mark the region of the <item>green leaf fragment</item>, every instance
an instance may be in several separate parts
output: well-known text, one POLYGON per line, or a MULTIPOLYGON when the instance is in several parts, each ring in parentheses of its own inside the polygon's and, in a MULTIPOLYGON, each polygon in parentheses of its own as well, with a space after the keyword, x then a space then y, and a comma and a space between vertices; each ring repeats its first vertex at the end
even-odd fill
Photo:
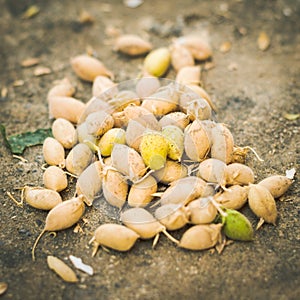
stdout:
POLYGON ((26 147, 34 146, 37 145, 42 144, 44 140, 48 137, 52 137, 52 133, 51 128, 45 129, 37 129, 36 131, 32 132, 26 132, 14 135, 7 137, 5 127, 4 125, 0 124, 0 131, 5 142, 6 146, 8 146, 13 154, 22 154, 26 147))
POLYGON ((225 211, 227 215, 224 219, 224 223, 223 230, 225 235, 229 238, 234 240, 245 241, 249 241, 253 240, 253 237, 254 233, 253 228, 249 220, 244 215, 237 211, 232 209, 226 209, 225 211))

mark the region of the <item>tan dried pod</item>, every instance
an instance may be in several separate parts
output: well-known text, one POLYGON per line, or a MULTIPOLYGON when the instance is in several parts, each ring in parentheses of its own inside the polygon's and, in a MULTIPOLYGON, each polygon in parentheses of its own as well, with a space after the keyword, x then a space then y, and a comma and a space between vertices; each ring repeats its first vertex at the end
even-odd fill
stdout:
POLYGON ((177 73, 181 68, 189 66, 194 66, 195 63, 194 60, 193 56, 189 50, 185 47, 179 44, 178 44, 174 43, 176 44, 171 45, 170 49, 171 53, 171 63, 177 73))
POLYGON ((53 190, 48 189, 40 187, 30 187, 26 186, 23 190, 23 196, 26 202, 27 203, 31 206, 38 209, 45 210, 50 210, 63 201, 59 193, 53 190))
POLYGON ((129 120, 128 125, 126 129, 126 134, 125 136, 127 145, 139 152, 140 146, 140 142, 141 144, 142 137, 146 129, 146 127, 142 124, 139 122, 135 120, 129 120))
POLYGON ((92 93, 93 97, 97 97, 101 95, 102 93, 106 91, 106 93, 112 92, 112 96, 117 93, 117 89, 116 84, 112 80, 105 76, 100 75, 96 77, 95 76, 92 87, 92 93))
POLYGON ((143 160, 140 154, 135 150, 126 145, 122 144, 115 144, 112 151, 111 155, 112 161, 112 166, 118 170, 122 174, 127 176, 130 180, 134 182, 138 180, 146 173, 147 169, 143 160))
POLYGON ((67 176, 64 171, 60 168, 56 166, 49 166, 45 171, 43 175, 43 183, 46 188, 49 189, 59 192, 67 188, 68 184, 67 176))
POLYGON ((188 85, 193 84, 197 85, 200 84, 201 71, 201 67, 199 66, 185 66, 180 69, 177 74, 175 80, 180 83, 184 85, 188 85))
POLYGON ((62 145, 55 139, 51 137, 48 137, 44 140, 43 145, 43 156, 46 163, 50 165, 56 165, 62 168, 65 166, 65 151, 62 145))
POLYGON ((114 44, 114 50, 117 51, 121 52, 130 56, 136 56, 144 54, 149 52, 152 48, 153 47, 151 43, 145 40, 139 36, 138 35, 130 34, 126 34, 119 36, 116 40, 114 44))
POLYGON ((67 120, 62 118, 58 118, 53 122, 52 127, 52 133, 55 139, 59 141, 65 149, 71 149, 77 142, 77 137, 76 130, 72 123, 71 122, 67 120))
POLYGON ((102 224, 95 230, 93 238, 89 241, 94 243, 94 249, 92 255, 93 257, 97 253, 98 247, 101 246, 107 247, 119 251, 127 251, 131 249, 134 245, 139 236, 136 232, 122 225, 116 224, 102 224))
POLYGON ((150 203, 153 198, 153 194, 157 192, 157 183, 153 176, 148 176, 143 179, 137 183, 134 183, 131 187, 129 191, 128 198, 128 202, 129 206, 134 207, 144 207, 148 204, 150 203))
POLYGON ((182 112, 178 111, 174 112, 172 112, 168 114, 163 116, 159 121, 160 126, 163 127, 170 125, 174 125, 177 126, 183 130, 186 128, 190 121, 190 120, 189 116, 182 112))
POLYGON ((238 163, 234 163, 227 165, 224 172, 224 177, 222 181, 222 186, 229 185, 247 185, 253 183, 254 183, 254 174, 251 168, 245 165, 238 163))
POLYGON ((80 175, 87 166, 92 162, 94 155, 90 148, 85 144, 83 143, 79 143, 70 151, 66 158, 66 169, 71 173, 76 175, 80 175))
POLYGON ((86 205, 91 206, 96 196, 99 195, 102 187, 102 177, 103 167, 100 161, 96 161, 88 166, 80 175, 76 183, 76 194, 78 195, 82 195, 83 197, 83 201, 84 201, 86 205))
POLYGON ((209 197, 205 198, 201 197, 203 198, 198 198, 190 202, 187 206, 187 210, 189 214, 189 222, 196 225, 199 224, 207 224, 212 223, 215 219, 217 215, 218 212, 215 206, 209 197))
POLYGON ((198 85, 192 84, 188 84, 186 85, 187 89, 191 90, 199 96, 205 99, 209 104, 214 111, 217 111, 217 109, 215 105, 211 99, 211 98, 207 92, 206 92, 204 88, 203 88, 198 85))
POLYGON ((167 160, 164 167, 154 172, 153 175, 156 179, 157 181, 162 183, 165 184, 169 184, 174 181, 178 180, 178 179, 186 177, 188 173, 188 168, 184 165, 183 164, 176 161, 171 160, 167 160))
POLYGON ((233 136, 230 131, 224 124, 220 123, 218 123, 213 129, 212 127, 211 136, 212 134, 211 147, 211 154, 210 154, 212 158, 218 159, 228 164, 231 162, 234 148, 234 141, 233 136))
POLYGON ((200 36, 194 35, 188 35, 190 36, 185 36, 178 38, 175 42, 187 48, 192 54, 194 58, 194 59, 199 60, 201 61, 206 60, 212 56, 212 52, 211 48, 206 40, 200 36))
POLYGON ((73 70, 78 77, 83 80, 92 82, 97 76, 101 75, 106 76, 112 78, 114 77, 112 72, 106 68, 104 64, 99 60, 93 57, 86 55, 79 55, 71 59, 71 66, 73 70))
POLYGON ((255 184, 251 184, 249 189, 248 196, 248 201, 250 209, 251 209, 256 216, 260 217, 262 221, 259 222, 257 229, 262 225, 263 221, 269 223, 273 223, 271 224, 276 225, 277 213, 276 203, 273 196, 272 195, 269 191, 268 189, 261 185, 255 184))
POLYGON ((145 76, 138 80, 138 81, 136 85, 136 92, 139 97, 142 98, 149 96, 154 93, 159 89, 161 85, 159 80, 157 77, 153 76, 145 76))
POLYGON ((155 217, 161 224, 165 226, 167 230, 177 230, 185 226, 188 222, 188 213, 186 207, 185 207, 180 204, 175 204, 171 203, 162 206, 155 210, 155 217))
POLYGON ((88 134, 90 134, 97 137, 102 135, 110 129, 113 128, 114 122, 114 120, 112 116, 104 111, 97 111, 99 112, 94 112, 87 116, 86 120, 85 121, 87 128, 88 134))
POLYGON ((55 119, 59 118, 63 118, 73 123, 77 124, 79 120, 82 113, 83 113, 85 109, 85 105, 83 102, 71 97, 55 96, 50 98, 49 99, 49 117, 55 119))
MULTIPOLYGON (((112 90, 110 88, 109 90, 101 94, 100 96, 96 97, 92 97, 86 104, 85 110, 83 112, 79 119, 78 124, 84 123, 87 117, 87 116, 94 112, 103 111, 104 111, 111 114, 112 113, 114 109, 113 108, 107 101, 105 94, 112 90)), ((108 97, 110 100, 112 96, 108 96, 108 97)))
POLYGON ((248 192, 249 188, 248 186, 232 185, 234 186, 231 186, 221 193, 215 194, 214 198, 221 206, 226 208, 229 209, 239 210, 240 209, 246 204, 248 196, 248 192))
POLYGON ((52 256, 47 256, 47 261, 48 267, 61 277, 64 281, 69 282, 78 282, 78 279, 74 271, 66 264, 61 260, 56 257, 52 256))
POLYGON ((216 159, 212 158, 208 158, 200 163, 198 169, 197 176, 201 177, 203 179, 208 182, 216 183, 220 184, 221 183, 224 176, 226 165, 223 161, 216 159))
POLYGON ((152 214, 143 208, 131 208, 121 213, 121 219, 122 223, 126 225, 129 228, 135 231, 139 235, 141 239, 150 239, 156 237, 153 243, 153 247, 156 245, 158 237, 161 232, 165 234, 168 238, 177 244, 179 242, 171 236, 171 235, 167 233, 165 225, 163 225, 152 216, 152 214))
POLYGON ((170 185, 162 195, 160 201, 162 205, 170 203, 174 203, 176 204, 180 203, 185 205, 197 198, 210 196, 214 194, 214 188, 198 177, 194 176, 189 176, 177 180, 172 182, 170 185))
POLYGON ((177 108, 178 103, 179 99, 179 87, 176 83, 172 83, 168 85, 160 88, 153 94, 143 99, 141 106, 145 108, 151 112, 156 116, 161 116, 169 113, 176 110, 177 108))
POLYGON ((194 100, 193 100, 188 103, 187 104, 186 109, 186 113, 192 122, 193 121, 196 119, 201 120, 208 120, 212 118, 212 111, 211 107, 207 101, 203 98, 199 98, 194 100))
POLYGON ((69 228, 79 221, 83 214, 84 214, 85 208, 84 202, 80 196, 79 197, 70 199, 71 200, 66 200, 52 208, 49 212, 46 218, 45 225, 42 231, 36 240, 33 246, 32 251, 32 259, 35 260, 35 249, 39 240, 46 231, 57 231, 69 228))
POLYGON ((109 168, 106 172, 103 177, 102 184, 103 193, 104 197, 108 203, 116 207, 121 208, 125 203, 127 197, 128 189, 128 185, 127 183, 121 174, 117 171, 110 169, 109 168))
POLYGON ((192 160, 198 162, 199 162, 205 159, 210 149, 211 142, 204 126, 202 124, 200 120, 196 119, 187 127, 186 128, 184 134, 184 146, 186 155, 192 160))
POLYGON ((47 99, 48 99, 54 96, 60 96, 71 97, 75 93, 75 89, 73 85, 71 83, 68 78, 65 78, 61 80, 55 85, 50 89, 47 95, 47 99))
POLYGON ((96 144, 98 140, 96 139, 98 138, 88 133, 87 125, 86 122, 82 122, 84 123, 79 124, 76 129, 78 142, 80 143, 91 142, 92 144, 96 144))
POLYGON ((221 239, 221 234, 222 224, 202 224, 193 226, 186 231, 183 235, 179 243, 179 247, 191 250, 202 250, 211 248, 215 246, 221 239))
POLYGON ((274 176, 270 176, 262 180, 258 183, 258 185, 263 186, 266 188, 267 188, 274 198, 278 198, 282 196, 288 189, 292 183, 294 181, 293 180, 288 178, 288 177, 280 175, 272 175, 274 176))

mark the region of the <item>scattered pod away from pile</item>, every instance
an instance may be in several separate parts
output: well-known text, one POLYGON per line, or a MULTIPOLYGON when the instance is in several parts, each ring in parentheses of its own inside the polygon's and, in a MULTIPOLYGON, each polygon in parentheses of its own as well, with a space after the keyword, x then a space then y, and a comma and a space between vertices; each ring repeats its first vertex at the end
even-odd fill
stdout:
POLYGON ((167 230, 177 230, 185 226, 188 222, 188 213, 185 207, 180 204, 175 204, 171 203, 162 206, 155 210, 155 217, 161 224, 165 226, 167 230))
POLYGON ((178 245, 179 247, 191 250, 203 250, 211 248, 215 246, 219 241, 220 243, 221 235, 222 224, 201 224, 193 226, 186 231, 183 235, 178 245))
POLYGON ((67 120, 62 118, 58 118, 53 122, 52 127, 52 132, 53 136, 56 140, 60 142, 65 149, 71 149, 77 142, 77 137, 76 130, 74 126, 71 122, 67 120))
POLYGON ((119 172, 128 177, 128 179, 134 182, 138 180, 146 173, 147 169, 143 160, 142 156, 135 150, 126 145, 122 144, 115 144, 112 151, 111 155, 112 161, 112 166, 118 170, 119 172))
POLYGON ((178 127, 174 125, 168 125, 162 129, 162 135, 166 138, 168 145, 168 149, 167 156, 173 160, 181 161, 181 158, 183 154, 184 150, 184 136, 182 130, 178 127))
POLYGON ((86 205, 91 206, 96 196, 101 193, 100 192, 102 187, 102 177, 103 167, 100 161, 95 161, 95 162, 89 165, 79 176, 76 183, 76 193, 78 196, 81 195, 83 196, 83 201, 84 201, 86 205))
POLYGON ((139 79, 139 80, 136 85, 136 92, 139 97, 142 98, 149 96, 154 93, 159 89, 161 85, 159 80, 157 77, 153 76, 146 76, 139 79))
POLYGON ((231 163, 234 147, 234 140, 232 135, 228 128, 223 124, 219 123, 214 127, 212 129, 211 134, 212 138, 211 143, 212 143, 211 148, 211 157, 214 158, 221 160, 227 164, 231 163))
POLYGON ((199 66, 185 66, 180 69, 177 74, 175 80, 180 83, 184 85, 189 84, 197 85, 200 84, 201 71, 201 67, 199 66))
POLYGON ((36 240, 33 246, 32 251, 32 259, 35 260, 35 249, 39 241, 43 234, 47 231, 57 231, 69 228, 79 221, 83 215, 85 210, 85 206, 83 201, 81 197, 76 197, 78 198, 73 198, 69 200, 66 200, 52 208, 49 212, 47 216, 45 221, 45 225, 42 231, 36 240))
POLYGON ((111 71, 107 69, 103 63, 99 60, 93 57, 86 55, 79 55, 71 59, 71 66, 73 70, 78 77, 83 80, 93 82, 96 77, 100 75, 105 76, 112 78, 113 78, 113 75, 111 71))
POLYGON ((174 203, 176 204, 180 203, 185 205, 197 198, 210 196, 214 194, 214 188, 210 185, 209 185, 203 180, 198 177, 194 176, 189 176, 177 180, 172 182, 162 195, 160 201, 162 205, 170 203, 174 203))
POLYGON ((261 185, 255 184, 251 184, 249 189, 248 196, 248 201, 250 209, 252 210, 255 215, 261 218, 261 220, 258 224, 257 230, 263 223, 263 221, 271 224, 276 225, 277 213, 276 203, 273 196, 272 195, 269 191, 268 189, 261 185))
POLYGON ((162 128, 169 125, 173 125, 177 126, 183 130, 187 127, 190 121, 190 120, 189 116, 182 112, 178 111, 176 112, 172 112, 168 114, 163 116, 159 121, 159 123, 162 128))
POLYGON ((67 176, 65 172, 60 168, 56 166, 49 166, 45 171, 43 174, 43 183, 46 188, 49 189, 59 192, 67 188, 68 184, 67 176))
POLYGON ((65 119, 73 123, 77 124, 81 116, 85 109, 85 103, 82 102, 72 97, 54 96, 56 97, 53 97, 49 98, 49 117, 54 119, 61 118, 65 119))
POLYGON ((200 163, 198 169, 197 176, 198 176, 208 182, 217 183, 221 183, 224 176, 225 169, 226 165, 223 161, 216 159, 212 158, 208 158, 200 163))
POLYGON ((222 186, 231 185, 247 185, 249 184, 254 183, 255 177, 254 179, 254 174, 251 168, 245 165, 238 163, 233 163, 226 166, 224 172, 224 176, 222 182, 222 186))
POLYGON ((148 204, 150 203, 153 198, 153 194, 157 192, 157 183, 153 176, 148 176, 143 179, 137 183, 134 183, 131 187, 128 196, 128 205, 132 207, 144 207, 148 204))
POLYGON ((201 121, 196 119, 193 123, 186 128, 184 134, 184 146, 186 155, 192 160, 198 162, 199 162, 205 159, 210 149, 210 141, 207 133, 204 126, 201 123, 201 121))
POLYGON ((50 89, 47 95, 47 99, 48 99, 54 96, 62 96, 71 97, 75 93, 75 89, 73 85, 71 83, 68 78, 64 78, 55 85, 50 89))
POLYGON ((112 152, 112 150, 115 144, 125 144, 126 142, 126 133, 124 129, 120 128, 113 128, 104 133, 104 134, 100 139, 98 143, 98 146, 100 150, 102 156, 110 156, 112 152))
POLYGON ((218 212, 215 206, 212 202, 209 197, 207 198, 199 198, 192 201, 187 205, 187 210, 189 214, 189 222, 196 225, 201 224, 208 224, 214 221, 216 217, 218 212))
POLYGON ((23 197, 28 204, 33 207, 38 209, 45 210, 50 210, 62 202, 62 199, 59 193, 53 190, 48 189, 40 187, 33 187, 26 186, 23 190, 23 197))
POLYGON ((192 54, 194 58, 194 59, 199 60, 201 61, 206 60, 212 56, 212 52, 210 47, 208 43, 200 36, 194 35, 191 35, 187 36, 182 36, 175 40, 175 43, 182 45, 188 49, 192 54))
POLYGON ((149 131, 149 132, 145 133, 142 138, 140 144, 140 152, 145 164, 153 170, 157 170, 161 169, 165 165, 169 147, 168 148, 168 143, 166 139, 161 133, 157 132, 153 132, 149 131))
POLYGON ((80 175, 87 166, 92 162, 94 155, 90 148, 85 144, 84 143, 80 143, 76 145, 75 145, 69 153, 66 158, 66 169, 71 173, 76 175, 80 175))
POLYGON ((214 198, 222 207, 229 209, 233 209, 238 210, 243 207, 246 203, 247 202, 249 187, 247 186, 233 185, 229 187, 224 191, 215 195, 214 198))
POLYGON ((43 156, 46 163, 50 165, 56 165, 62 168, 65 166, 65 151, 62 145, 55 139, 51 137, 47 137, 44 141, 42 150, 43 152, 43 156))
POLYGON ((244 241, 249 241, 253 240, 253 236, 254 234, 252 226, 249 220, 244 215, 237 211, 232 209, 226 209, 225 212, 226 216, 224 217, 223 218, 224 225, 223 226, 223 230, 226 236, 231 239, 235 240, 244 241))
POLYGON ((177 43, 178 44, 174 43, 176 44, 171 45, 170 49, 171 55, 171 63, 176 72, 178 72, 181 68, 189 66, 194 66, 195 62, 194 63, 194 59, 190 51, 185 47, 177 43))
POLYGON ((115 250, 124 252, 130 250, 134 245, 139 236, 136 232, 125 226, 117 224, 102 224, 95 230, 93 238, 89 241, 94 243, 94 249, 92 255, 93 257, 96 254, 99 246, 104 246, 115 250))
POLYGON ((288 189, 292 183, 294 181, 293 180, 288 178, 288 177, 280 175, 272 175, 274 176, 270 176, 260 181, 258 184, 259 185, 264 187, 267 188, 274 198, 278 198, 284 194, 288 189))
POLYGON ((94 97, 98 97, 99 96, 103 93, 106 92, 107 94, 112 96, 117 93, 117 90, 116 83, 114 82, 109 78, 105 76, 101 75, 95 77, 92 87, 92 94, 94 97))
POLYGON ((104 111, 97 111, 99 112, 94 112, 87 116, 86 120, 85 121, 87 128, 88 134, 95 136, 100 136, 102 135, 110 129, 113 128, 114 122, 114 120, 112 116, 104 111))
POLYGON ((187 177, 188 171, 187 167, 184 165, 178 162, 171 160, 167 160, 164 167, 154 172, 153 175, 156 179, 157 181, 162 183, 164 184, 168 184, 181 178, 187 177))
POLYGON ((137 35, 129 34, 126 34, 119 36, 116 40, 114 44, 114 50, 117 51, 121 52, 130 56, 136 56, 144 54, 149 52, 152 48, 153 47, 151 43, 145 40, 139 36, 137 35))
POLYGON ((131 208, 121 213, 121 219, 122 223, 126 225, 129 228, 135 231, 139 235, 141 239, 150 239, 156 237, 153 243, 153 247, 154 247, 161 232, 165 234, 168 238, 177 244, 179 242, 171 236, 166 230, 166 227, 164 226, 152 216, 152 214, 143 208, 131 208))
POLYGON ((113 206, 120 208, 123 206, 126 201, 127 196, 128 192, 128 185, 127 183, 121 174, 117 171, 110 169, 108 169, 103 176, 102 185, 103 194, 106 201, 113 206))
POLYGON ((163 47, 161 48, 155 49, 150 52, 146 57, 144 61, 144 71, 148 74, 152 75, 153 76, 160 77, 165 74, 169 67, 171 62, 171 57, 170 52, 168 48, 163 47))

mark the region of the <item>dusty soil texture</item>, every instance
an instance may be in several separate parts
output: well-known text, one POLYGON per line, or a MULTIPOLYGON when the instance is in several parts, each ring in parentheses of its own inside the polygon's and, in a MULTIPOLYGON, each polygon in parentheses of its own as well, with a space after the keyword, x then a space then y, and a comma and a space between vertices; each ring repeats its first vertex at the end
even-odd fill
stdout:
MULTIPOLYGON (((41 146, 31 147, 22 154, 27 163, 14 158, 1 140, 0 153, 1 160, 0 185, 0 281, 9 285, 2 299, 209 299, 299 299, 300 291, 299 170, 299 120, 288 120, 282 116, 286 113, 299 113, 299 74, 300 42, 299 27, 300 1, 273 1, 220 0, 207 1, 144 1, 143 5, 134 9, 125 7, 122 1, 34 1, 0 0, 0 67, 0 87, 8 87, 8 94, 0 99, 0 123, 5 124, 8 135, 50 126, 52 122, 48 118, 46 94, 56 80, 68 76, 77 86, 76 97, 87 102, 91 95, 91 85, 81 81, 72 72, 69 62, 70 57, 85 52, 88 45, 92 47, 99 58, 115 73, 117 82, 137 77, 143 57, 132 59, 114 52, 105 32, 106 28, 116 28, 125 33, 136 33, 149 38, 155 47, 168 46, 174 37, 195 32, 208 36, 214 51, 213 58, 214 68, 202 72, 202 83, 213 99, 218 109, 217 119, 228 125, 234 136, 236 145, 253 147, 265 161, 260 163, 253 154, 249 154, 246 162, 255 172, 257 181, 271 174, 285 174, 285 170, 295 167, 298 171, 293 184, 286 194, 277 201, 278 215, 277 226, 265 224, 257 231, 253 242, 235 242, 226 248, 221 255, 207 251, 196 252, 180 250, 162 235, 155 251, 151 247, 152 241, 139 241, 129 253, 99 251, 93 259, 88 242, 94 229, 107 219, 94 207, 88 208, 84 217, 90 221, 84 228, 84 233, 74 233, 72 228, 58 233, 56 239, 46 234, 37 247, 35 263, 31 258, 31 249, 35 239, 43 228, 46 212, 36 210, 26 205, 22 208, 16 206, 6 195, 7 190, 19 196, 17 188, 27 184, 42 185, 42 163, 41 146), (76 284, 65 283, 56 274, 49 270, 46 261, 47 255, 54 255, 65 260, 70 254, 80 257, 94 268, 94 277, 76 270, 80 281, 76 284), (21 68, 20 62, 29 57, 40 57, 40 65, 51 68, 52 74, 39 77, 33 75, 34 68, 21 68), (270 48, 263 52, 258 49, 256 39, 263 29, 271 38, 270 48), (82 9, 87 11, 96 18, 93 24, 79 24, 78 18, 82 9), (40 6, 40 13, 30 19, 22 19, 23 12, 32 4, 40 6), (219 48, 224 41, 231 41, 232 47, 228 53, 220 53, 219 48), (24 80, 24 85, 14 86, 15 80, 24 80)), ((258 220, 246 206, 242 211, 255 227, 258 220)), ((75 192, 72 183, 65 195, 75 192)), ((174 80, 175 72, 170 71, 166 76, 174 80)), ((177 231, 174 236, 179 238, 184 231, 177 231)))

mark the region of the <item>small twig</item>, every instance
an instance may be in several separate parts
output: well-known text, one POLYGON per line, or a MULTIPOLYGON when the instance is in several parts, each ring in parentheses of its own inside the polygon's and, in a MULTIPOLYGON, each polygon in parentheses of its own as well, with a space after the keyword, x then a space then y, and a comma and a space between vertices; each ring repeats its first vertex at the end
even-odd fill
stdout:
POLYGON ((20 156, 16 155, 12 155, 13 157, 18 159, 25 163, 28 163, 28 160, 20 156))
POLYGON ((6 193, 11 200, 16 203, 17 206, 22 207, 23 207, 23 198, 21 198, 21 201, 17 201, 8 190, 6 193))

